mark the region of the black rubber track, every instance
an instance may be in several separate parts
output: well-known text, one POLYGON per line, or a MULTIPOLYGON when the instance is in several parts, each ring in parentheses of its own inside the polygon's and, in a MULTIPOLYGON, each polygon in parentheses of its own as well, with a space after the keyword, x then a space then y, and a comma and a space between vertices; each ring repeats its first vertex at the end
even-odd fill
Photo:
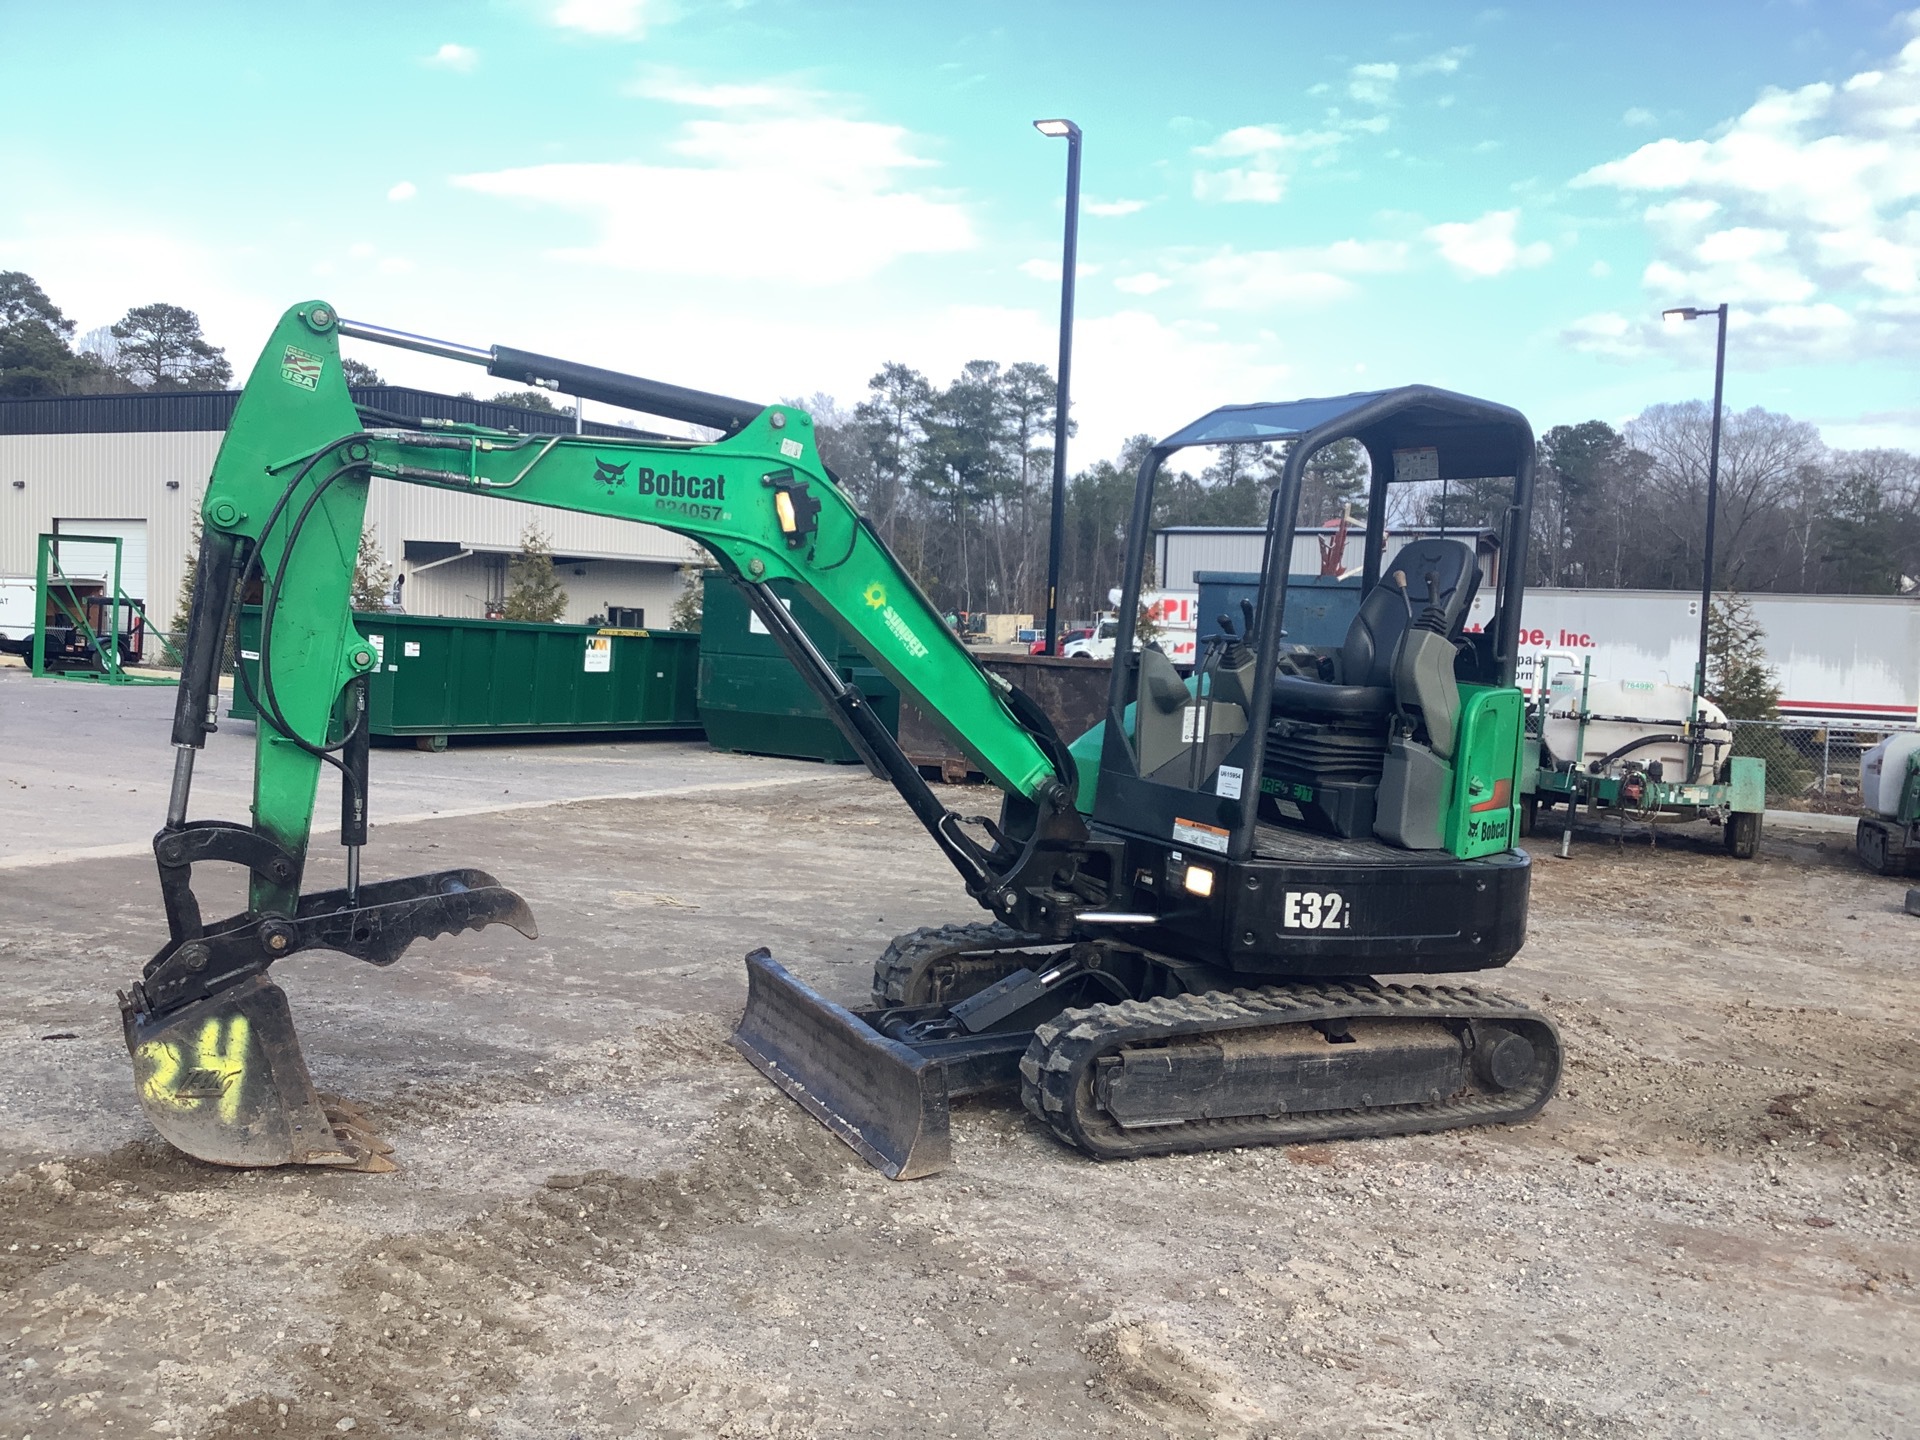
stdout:
POLYGON ((1472 987, 1379 985, 1369 982, 1335 982, 1218 991, 1073 1009, 1039 1028, 1020 1063, 1023 1103, 1060 1140, 1100 1160, 1271 1143, 1296 1143, 1429 1132, 1469 1125, 1519 1122, 1537 1114, 1557 1088, 1563 1059, 1557 1029, 1546 1016, 1519 1003, 1472 987), (1099 1058, 1129 1047, 1224 1031, 1373 1018, 1490 1022, 1521 1032, 1536 1046, 1536 1069, 1520 1086, 1493 1094, 1474 1084, 1434 1104, 1194 1120, 1127 1130, 1097 1108, 1093 1073, 1099 1058))
POLYGON ((1028 962, 1023 952, 1041 945, 1038 937, 1020 932, 999 921, 922 928, 896 937, 875 962, 872 985, 873 1003, 880 1007, 954 1003, 1023 968, 1028 962))

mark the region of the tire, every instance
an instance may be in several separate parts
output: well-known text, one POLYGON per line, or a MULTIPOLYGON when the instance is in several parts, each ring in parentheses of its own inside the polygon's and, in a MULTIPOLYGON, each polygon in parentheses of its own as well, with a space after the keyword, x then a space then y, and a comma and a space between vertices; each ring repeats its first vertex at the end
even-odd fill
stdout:
POLYGON ((1723 842, 1728 853, 1737 859, 1752 860, 1758 853, 1764 820, 1761 814, 1752 812, 1735 812, 1727 818, 1723 834, 1723 842))
POLYGON ((1525 796, 1521 802, 1519 824, 1519 835, 1524 838, 1530 837, 1534 834, 1539 804, 1537 797, 1525 796))

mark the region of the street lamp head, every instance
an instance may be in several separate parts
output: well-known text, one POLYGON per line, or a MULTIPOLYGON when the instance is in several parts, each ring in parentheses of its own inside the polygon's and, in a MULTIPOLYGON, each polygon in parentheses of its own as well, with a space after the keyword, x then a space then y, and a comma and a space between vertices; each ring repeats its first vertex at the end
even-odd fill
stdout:
POLYGON ((1670 321, 1677 320, 1691 321, 1699 317, 1703 312, 1696 307, 1680 307, 1667 309, 1662 312, 1663 318, 1670 321))
POLYGON ((1062 118, 1037 120, 1033 122, 1036 129, 1042 134, 1052 138, 1068 138, 1077 141, 1081 134, 1080 128, 1070 120, 1062 118))

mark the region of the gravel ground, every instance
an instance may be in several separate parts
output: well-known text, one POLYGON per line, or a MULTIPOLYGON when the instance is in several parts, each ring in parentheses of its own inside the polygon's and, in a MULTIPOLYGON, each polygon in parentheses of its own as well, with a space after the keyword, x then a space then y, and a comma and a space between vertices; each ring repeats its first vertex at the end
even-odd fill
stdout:
POLYGON ((743 993, 742 953, 760 943, 838 999, 854 1001, 889 935, 973 915, 950 871, 889 790, 855 772, 818 769, 781 784, 383 826, 369 852, 369 878, 474 863, 523 889, 542 925, 537 943, 499 930, 422 945, 386 972, 325 956, 280 965, 317 1082, 362 1104, 397 1150, 395 1175, 218 1171, 181 1158, 150 1135, 133 1100, 112 997, 164 935, 150 861, 109 856, 0 873, 0 1436, 733 1436, 1896 1436, 1920 1433, 1914 1161, 1920 1151, 1919 922, 1901 913, 1904 886, 1855 869, 1842 836, 1770 834, 1761 860, 1735 863, 1709 844, 1588 841, 1536 865, 1531 939, 1516 964, 1482 980, 1552 1011, 1570 1053, 1564 1090, 1537 1121, 1511 1129, 1099 1165, 1056 1146, 1010 1100, 961 1107, 951 1173, 897 1185, 868 1170, 725 1047, 743 993))

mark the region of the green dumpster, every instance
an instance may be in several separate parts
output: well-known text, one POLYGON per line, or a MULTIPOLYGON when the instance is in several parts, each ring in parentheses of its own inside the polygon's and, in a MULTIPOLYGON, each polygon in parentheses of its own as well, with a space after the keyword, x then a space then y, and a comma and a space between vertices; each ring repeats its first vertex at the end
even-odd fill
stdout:
MULTIPOLYGON (((860 758, 736 587, 716 572, 704 579, 702 630, 699 639, 698 709, 710 743, 720 750, 848 763, 860 758)), ((775 580, 770 586, 842 678, 858 688, 892 734, 898 733, 900 703, 897 689, 817 610, 783 581, 775 580)))
MULTIPOLYGON (((690 633, 359 612, 353 620, 381 657, 368 693, 371 733, 376 737, 416 737, 437 748, 450 736, 636 731, 699 728, 696 698, 699 638, 690 633)), ((257 685, 259 607, 247 606, 241 613, 237 663, 257 685)), ((258 718, 245 684, 236 679, 230 715, 242 719, 258 718)))

